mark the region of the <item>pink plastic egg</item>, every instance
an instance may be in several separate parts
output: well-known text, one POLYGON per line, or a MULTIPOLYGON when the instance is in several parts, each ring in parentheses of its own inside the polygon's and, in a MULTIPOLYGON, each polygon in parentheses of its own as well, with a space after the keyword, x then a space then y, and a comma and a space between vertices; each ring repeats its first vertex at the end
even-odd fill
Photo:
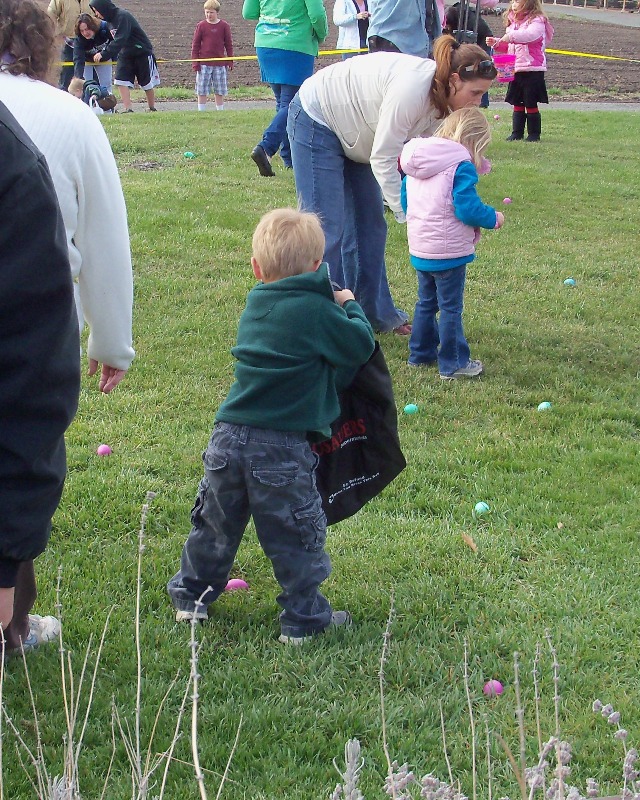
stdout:
POLYGON ((247 589, 250 587, 248 585, 243 579, 235 578, 229 580, 225 587, 225 591, 233 591, 247 589))
POLYGON ((101 444, 96 448, 96 453, 100 456, 107 456, 112 454, 112 449, 109 445, 105 444, 101 444))
POLYGON ((500 119, 500 116, 497 114, 494 115, 494 120, 496 120, 496 121, 500 119))
POLYGON ((512 199, 508 197, 505 197, 503 200, 503 204, 507 205, 512 203, 512 199))
POLYGON ((483 693, 488 697, 495 697, 503 694, 504 688, 501 682, 495 679, 493 679, 486 682, 483 688, 483 693))

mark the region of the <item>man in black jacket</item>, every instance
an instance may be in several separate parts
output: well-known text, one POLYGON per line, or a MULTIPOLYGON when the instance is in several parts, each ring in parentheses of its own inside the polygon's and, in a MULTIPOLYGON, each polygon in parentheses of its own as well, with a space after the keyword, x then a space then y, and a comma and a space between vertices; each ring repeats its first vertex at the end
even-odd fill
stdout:
POLYGON ((33 560, 44 551, 50 535, 52 517, 58 505, 66 474, 64 434, 76 411, 80 384, 80 345, 65 233, 57 199, 46 162, 3 103, 0 103, 0 150, 4 162, 0 174, 0 316, 0 542, 0 619, 6 650, 30 649, 56 638, 60 630, 58 619, 29 614, 37 596, 33 560))
POLYGON ((134 86, 136 78, 141 89, 145 91, 150 112, 156 111, 154 88, 159 85, 160 80, 152 45, 148 37, 134 16, 129 12, 116 6, 111 0, 90 0, 90 7, 96 17, 109 23, 115 30, 114 39, 107 47, 92 58, 95 63, 117 59, 114 83, 119 86, 125 114, 132 111, 130 91, 134 86))

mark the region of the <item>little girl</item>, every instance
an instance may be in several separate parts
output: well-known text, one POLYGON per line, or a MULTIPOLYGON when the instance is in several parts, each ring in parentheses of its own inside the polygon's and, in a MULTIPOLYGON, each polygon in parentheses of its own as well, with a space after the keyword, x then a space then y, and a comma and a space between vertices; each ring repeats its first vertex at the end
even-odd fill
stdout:
POLYGON ((503 214, 482 203, 476 191, 479 172, 487 172, 489 167, 483 155, 490 141, 490 130, 486 118, 477 107, 464 107, 447 117, 432 137, 411 139, 404 147, 399 162, 406 175, 402 189, 402 203, 407 215, 407 230, 411 263, 418 272, 418 296, 410 339, 409 365, 419 367, 437 363, 442 380, 479 376, 483 370, 482 362, 470 359, 470 352, 462 326, 463 296, 467 264, 475 259, 475 246, 480 236, 479 228, 500 228, 504 222, 503 214))
POLYGON ((505 14, 506 30, 503 38, 487 37, 487 43, 495 48, 496 52, 507 52, 516 56, 514 81, 510 83, 506 95, 506 102, 514 106, 512 132, 507 141, 523 140, 526 120, 528 135, 526 141, 536 142, 540 141, 541 125, 538 103, 549 103, 544 76, 546 69, 546 45, 551 42, 554 31, 543 11, 541 0, 513 0, 509 9, 505 14))

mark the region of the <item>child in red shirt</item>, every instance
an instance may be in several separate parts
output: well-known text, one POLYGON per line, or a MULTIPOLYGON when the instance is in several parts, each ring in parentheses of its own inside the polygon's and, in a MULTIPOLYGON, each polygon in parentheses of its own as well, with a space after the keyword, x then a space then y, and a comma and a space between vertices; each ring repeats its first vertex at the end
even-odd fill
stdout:
POLYGON ((227 70, 233 70, 233 61, 218 61, 212 62, 200 61, 196 59, 222 59, 226 56, 233 57, 233 46, 230 27, 228 23, 217 16, 221 5, 217 0, 207 0, 204 4, 205 19, 198 24, 194 32, 191 57, 194 59, 193 68, 196 73, 196 91, 198 98, 198 111, 206 111, 206 105, 209 94, 214 93, 216 105, 216 110, 223 110, 224 97, 228 94, 227 83, 227 70))

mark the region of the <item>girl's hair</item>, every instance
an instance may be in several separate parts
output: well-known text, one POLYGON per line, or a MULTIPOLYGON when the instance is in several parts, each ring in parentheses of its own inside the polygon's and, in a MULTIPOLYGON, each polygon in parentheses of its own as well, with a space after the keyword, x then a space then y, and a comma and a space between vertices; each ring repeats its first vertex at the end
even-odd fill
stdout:
POLYGON ((441 124, 434 134, 435 137, 447 139, 460 143, 469 151, 472 160, 479 171, 482 165, 482 157, 491 140, 490 126, 484 114, 476 107, 465 107, 450 114, 441 124))
POLYGON ((0 0, 0 56, 1 64, 0 69, 14 75, 26 75, 32 78, 45 81, 47 79, 54 52, 54 25, 49 15, 32 0, 0 0))
POLYGON ((84 24, 91 30, 95 33, 99 32, 100 26, 100 22, 93 16, 86 13, 82 13, 78 18, 76 22, 74 30, 76 37, 81 36, 80 29, 80 25, 84 24))
POLYGON ((517 14, 510 5, 502 16, 507 25, 517 21, 522 21, 540 16, 546 17, 541 0, 518 0, 518 9, 517 14))
POLYGON ((457 73, 462 80, 473 80, 479 78, 496 78, 497 72, 491 64, 487 65, 482 72, 475 72, 481 63, 485 63, 492 61, 485 51, 476 44, 460 44, 451 35, 442 35, 435 40, 433 52, 433 56, 436 63, 436 70, 430 91, 430 100, 437 110, 439 118, 446 117, 449 112, 449 99, 451 91, 450 80, 453 73, 457 73))
POLYGON ((315 214, 288 208, 281 208, 269 212, 262 217, 253 235, 252 244, 253 255, 260 267, 264 279, 269 281, 300 274, 310 271, 315 261, 322 259, 325 246, 325 239, 319 219, 315 214))
POLYGON ((205 10, 209 10, 220 11, 220 3, 216 0, 206 0, 203 6, 205 10))

